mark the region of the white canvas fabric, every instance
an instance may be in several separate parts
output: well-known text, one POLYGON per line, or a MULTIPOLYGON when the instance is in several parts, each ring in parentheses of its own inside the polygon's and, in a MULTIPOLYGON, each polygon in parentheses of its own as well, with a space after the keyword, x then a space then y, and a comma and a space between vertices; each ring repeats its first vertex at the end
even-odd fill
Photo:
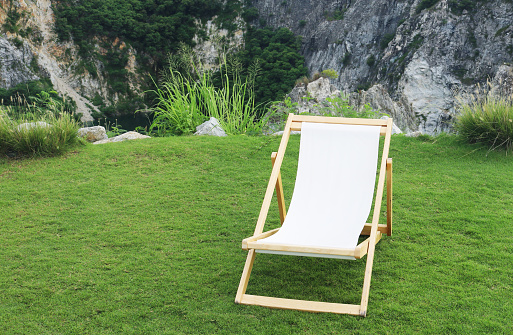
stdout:
MULTIPOLYGON (((377 167, 380 127, 371 126, 311 123, 303 123, 301 131, 300 152, 295 187, 286 218, 281 229, 275 234, 256 243, 354 249, 357 245, 359 235, 369 215, 374 191, 377 167)), ((268 251, 255 249, 259 252, 289 254, 298 253, 268 251)))

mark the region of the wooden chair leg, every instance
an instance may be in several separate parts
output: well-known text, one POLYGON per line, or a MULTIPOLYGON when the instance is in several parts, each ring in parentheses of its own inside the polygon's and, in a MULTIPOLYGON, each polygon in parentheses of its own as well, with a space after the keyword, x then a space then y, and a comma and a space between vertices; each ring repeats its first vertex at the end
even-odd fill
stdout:
POLYGON ((387 180, 387 230, 387 235, 390 236, 392 235, 392 181, 392 158, 388 158, 387 161, 387 166, 386 170, 387 174, 386 178, 387 180))
MULTIPOLYGON (((281 173, 279 173, 276 185, 276 192, 278 204, 281 223, 282 225, 284 221, 286 216, 286 208, 285 204, 283 188, 281 176, 281 173)), ((272 164, 274 167, 274 163, 277 155, 277 152, 273 152, 271 155, 272 164)))
POLYGON ((249 280, 249 279, 252 269, 255 257, 255 251, 256 250, 252 249, 248 252, 247 258, 238 289, 235 300, 235 303, 240 304, 243 296, 245 294, 249 280))

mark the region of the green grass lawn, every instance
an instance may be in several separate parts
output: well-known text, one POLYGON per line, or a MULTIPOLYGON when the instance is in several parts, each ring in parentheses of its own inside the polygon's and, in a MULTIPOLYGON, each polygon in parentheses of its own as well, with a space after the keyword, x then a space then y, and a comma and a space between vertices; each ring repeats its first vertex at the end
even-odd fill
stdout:
MULTIPOLYGON (((0 334, 409 334, 413 333, 432 334, 513 334, 513 158, 502 152, 490 152, 457 142, 454 137, 442 136, 434 141, 396 136, 392 137, 391 154, 394 159, 394 236, 385 238, 377 245, 367 317, 299 312, 233 304, 247 252, 241 250, 241 240, 253 232, 271 169, 270 154, 277 149, 280 138, 235 136, 217 138, 192 136, 154 139, 83 147, 62 157, 7 161, 0 159, 0 334)), ((359 304, 365 260, 350 261, 258 254, 247 293, 301 299, 359 304)), ((293 188, 299 137, 292 136, 283 169, 284 188, 288 202, 293 188)), ((270 209, 269 228, 276 227, 279 218, 275 201, 270 209)))

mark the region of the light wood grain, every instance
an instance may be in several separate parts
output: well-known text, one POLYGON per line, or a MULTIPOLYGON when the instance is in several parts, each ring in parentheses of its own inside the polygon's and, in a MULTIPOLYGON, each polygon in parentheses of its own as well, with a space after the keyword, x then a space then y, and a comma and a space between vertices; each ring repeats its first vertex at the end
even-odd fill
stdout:
POLYGON ((321 247, 299 246, 295 245, 279 244, 261 243, 253 242, 248 242, 247 245, 249 249, 269 250, 291 252, 304 253, 332 255, 350 256, 355 257, 355 249, 329 248, 321 247))
POLYGON ((372 223, 370 237, 370 241, 368 249, 362 294, 362 299, 360 305, 360 315, 366 315, 369 296, 375 247, 375 242, 377 231, 383 194, 386 169, 386 163, 388 158, 392 129, 392 119, 390 118, 385 121, 387 121, 387 129, 384 142, 382 156, 381 165, 379 175, 374 207, 372 223))
MULTIPOLYGON (((310 121, 293 121, 291 125, 291 131, 301 131, 302 127, 302 122, 312 122, 310 121)), ((382 135, 382 136, 386 134, 386 126, 381 126, 380 131, 380 135, 382 135)), ((363 125, 370 125, 368 124, 360 124, 363 125)), ((341 122, 340 122, 340 124, 345 124, 341 122)), ((350 124, 352 123, 348 123, 346 124, 350 124)), ((374 126, 376 125, 372 125, 370 126, 374 126)), ((352 120, 354 119, 349 119, 352 120)))
MULTIPOLYGON (((286 216, 286 209, 284 195, 282 182, 281 173, 281 171, 278 175, 278 177, 275 189, 276 189, 276 193, 281 223, 282 225, 284 221, 286 216)), ((271 155, 272 164, 274 168, 274 166, 277 154, 277 152, 273 152, 271 155)))
MULTIPOLYGON (((372 225, 370 223, 366 223, 364 226, 360 235, 370 235, 372 225)), ((385 224, 378 224, 378 231, 386 234, 388 230, 388 226, 385 224)))
POLYGON ((289 114, 277 154, 273 153, 273 167, 270 179, 268 184, 255 230, 254 236, 243 240, 243 248, 249 249, 248 255, 235 300, 238 303, 264 306, 274 308, 279 308, 318 312, 326 312, 366 316, 374 256, 376 243, 379 242, 383 233, 390 235, 392 231, 392 160, 388 158, 393 122, 391 118, 384 120, 356 119, 297 115, 289 114), (259 243, 255 242, 277 232, 279 228, 262 233, 268 212, 274 189, 277 191, 280 214, 280 218, 283 222, 286 213, 284 204, 280 170, 291 130, 301 130, 302 122, 313 122, 337 124, 350 124, 374 126, 380 126, 380 134, 385 136, 374 205, 374 210, 371 223, 365 225, 361 234, 370 236, 354 249, 326 248, 259 243), (245 294, 255 256, 255 249, 314 254, 322 253, 329 255, 351 256, 356 258, 360 258, 367 254, 362 296, 360 305, 353 305, 306 301, 249 295, 245 294), (387 224, 379 224, 380 211, 385 184, 385 176, 387 183, 387 224))
POLYGON ((276 158, 268 185, 266 191, 260 212, 255 229, 254 235, 260 234, 263 230, 274 191, 276 185, 286 149, 287 145, 290 135, 290 126, 293 120, 294 116, 293 114, 289 114, 284 130, 276 158))
POLYGON ((340 314, 360 315, 360 305, 342 304, 321 302, 301 300, 287 299, 271 297, 250 295, 244 294, 240 304, 257 305, 272 308, 298 310, 302 311, 335 313, 340 314))
POLYGON ((388 158, 387 161, 387 216, 387 235, 390 236, 392 235, 392 212, 393 206, 392 202, 393 198, 392 193, 393 188, 392 179, 392 162, 393 164, 392 158, 388 158))
POLYGON ((236 296, 235 301, 237 304, 241 303, 242 297, 245 294, 254 262, 255 256, 255 250, 250 250, 248 253, 247 258, 243 272, 241 278, 236 296))
MULTIPOLYGON (((356 247, 354 252, 356 260, 357 259, 359 259, 366 255, 367 253, 370 240, 370 235, 368 238, 363 241, 356 247)), ((376 244, 381 240, 382 234, 382 233, 378 231, 376 235, 375 244, 376 244)))
POLYGON ((278 228, 256 235, 252 236, 243 240, 242 243, 242 249, 246 250, 249 249, 248 244, 249 242, 253 242, 258 240, 261 239, 266 238, 273 235, 277 232, 278 232, 280 228, 278 228))

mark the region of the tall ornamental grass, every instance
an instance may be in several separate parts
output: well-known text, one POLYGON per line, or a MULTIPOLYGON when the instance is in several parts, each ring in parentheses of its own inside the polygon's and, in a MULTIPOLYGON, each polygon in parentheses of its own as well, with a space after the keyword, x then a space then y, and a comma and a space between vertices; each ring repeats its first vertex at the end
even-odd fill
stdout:
POLYGON ((513 100, 492 95, 488 95, 481 99, 474 97, 466 101, 460 99, 458 108, 459 114, 455 123, 455 128, 459 135, 467 141, 471 143, 483 143, 490 146, 490 150, 498 148, 504 148, 510 153, 513 149, 513 100))
POLYGON ((163 75, 161 80, 154 92, 157 97, 157 104, 151 109, 154 113, 154 120, 150 128, 162 136, 170 134, 180 135, 193 133, 198 125, 210 117, 216 117, 227 134, 242 134, 256 132, 262 129, 263 120, 256 120, 255 101, 254 97, 253 84, 258 68, 257 64, 252 66, 246 79, 242 80, 240 64, 234 59, 220 56, 220 67, 221 87, 216 87, 213 82, 214 71, 208 69, 192 52, 189 47, 183 46, 178 54, 170 56, 169 67, 163 75))
POLYGON ((19 104, 15 106, 6 106, 0 105, 0 155, 19 156, 50 156, 60 154, 68 150, 81 142, 77 136, 79 122, 73 116, 73 115, 62 110, 59 112, 60 106, 56 105, 44 108, 37 106, 19 104))

